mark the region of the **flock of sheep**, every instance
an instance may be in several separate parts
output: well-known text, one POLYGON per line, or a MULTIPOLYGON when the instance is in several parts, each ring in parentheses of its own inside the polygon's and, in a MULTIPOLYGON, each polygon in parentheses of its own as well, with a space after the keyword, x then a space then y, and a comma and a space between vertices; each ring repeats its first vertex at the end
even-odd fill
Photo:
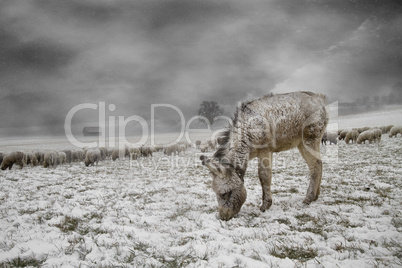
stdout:
MULTIPOLYGON (((44 168, 55 167, 62 164, 76 162, 84 162, 85 166, 97 165, 99 161, 110 159, 112 160, 128 158, 132 160, 136 160, 140 157, 152 157, 153 152, 162 152, 167 156, 184 154, 189 147, 192 147, 192 144, 187 142, 180 142, 176 144, 168 146, 163 145, 134 147, 126 147, 122 149, 101 147, 99 148, 86 148, 75 150, 50 151, 44 152, 40 151, 26 152, 15 151, 10 153, 5 154, 0 152, 0 164, 2 170, 11 169, 14 163, 22 168, 25 165, 37 166, 42 164, 44 168)), ((375 142, 380 142, 382 134, 388 134, 390 138, 395 137, 400 133, 402 137, 402 126, 394 126, 369 127, 340 130, 337 133, 333 132, 326 132, 322 139, 322 144, 337 144, 337 141, 344 140, 346 144, 354 143, 361 144, 367 141, 370 143, 375 142)), ((207 152, 211 150, 215 150, 220 140, 214 141, 209 140, 205 142, 198 140, 195 143, 196 148, 202 152, 207 152)))
MULTIPOLYGON (((2 170, 11 169, 14 164, 18 165, 21 168, 26 165, 35 166, 41 165, 45 168, 53 167, 54 168, 58 165, 75 162, 84 162, 85 166, 98 165, 98 162, 103 160, 110 159, 114 161, 118 159, 125 159, 136 160, 140 157, 152 157, 154 152, 162 152, 168 156, 184 154, 189 147, 192 147, 192 144, 187 142, 179 142, 179 143, 167 146, 166 145, 146 146, 145 145, 138 147, 126 147, 121 149, 115 148, 98 147, 94 148, 87 148, 72 150, 66 150, 56 151, 52 150, 44 152, 38 150, 31 152, 27 152, 15 151, 7 154, 0 152, 0 164, 2 170)), ((207 148, 215 149, 215 145, 209 141, 207 147, 203 147, 203 151, 207 148)), ((201 144, 201 141, 197 141, 196 144, 201 144)), ((196 147, 201 150, 199 146, 196 147)))
POLYGON ((380 142, 383 134, 389 134, 389 138, 395 137, 400 133, 402 137, 402 126, 398 126, 388 125, 390 126, 374 127, 368 127, 348 129, 340 129, 337 133, 333 132, 326 132, 322 139, 322 143, 325 144, 328 142, 331 144, 337 144, 337 141, 344 140, 346 144, 364 144, 366 141, 370 143, 375 142, 380 142))

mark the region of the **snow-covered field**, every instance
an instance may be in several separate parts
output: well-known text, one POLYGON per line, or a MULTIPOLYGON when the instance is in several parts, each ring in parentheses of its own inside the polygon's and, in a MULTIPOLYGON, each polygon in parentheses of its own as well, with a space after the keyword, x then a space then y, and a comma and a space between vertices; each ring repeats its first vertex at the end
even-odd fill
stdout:
MULTIPOLYGON (((200 165, 198 149, 191 148, 182 156, 167 157, 159 151, 150 159, 103 161, 98 166, 86 168, 82 162, 58 166, 55 170, 38 167, 15 168, 0 172, 0 267, 13 266, 68 267, 167 267, 187 266, 196 267, 402 267, 402 166, 402 137, 390 139, 385 134, 380 144, 348 145, 341 141, 338 146, 328 145, 322 148, 324 171, 320 198, 308 206, 302 204, 308 182, 308 169, 297 150, 282 152, 274 155, 273 179, 273 205, 267 212, 260 212, 261 193, 255 160, 251 162, 245 177, 248 199, 237 216, 228 222, 221 221, 216 218, 217 202, 211 187, 211 178, 206 168, 200 165)), ((39 141, 27 141, 24 146, 32 149, 37 147, 61 149, 66 144, 59 140, 39 141)), ((1 141, 0 152, 23 147, 17 143, 1 141)))

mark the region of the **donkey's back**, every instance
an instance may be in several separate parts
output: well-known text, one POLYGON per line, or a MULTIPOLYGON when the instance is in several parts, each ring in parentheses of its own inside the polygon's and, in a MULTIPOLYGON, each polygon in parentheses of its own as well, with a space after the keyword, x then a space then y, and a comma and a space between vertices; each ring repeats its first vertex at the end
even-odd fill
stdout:
POLYGON ((310 92, 294 92, 285 94, 268 95, 250 102, 246 103, 242 109, 243 113, 243 128, 249 137, 253 137, 253 145, 261 145, 273 152, 277 152, 287 150, 297 146, 302 142, 321 140, 328 122, 328 115, 325 107, 326 103, 326 99, 324 95, 310 92))

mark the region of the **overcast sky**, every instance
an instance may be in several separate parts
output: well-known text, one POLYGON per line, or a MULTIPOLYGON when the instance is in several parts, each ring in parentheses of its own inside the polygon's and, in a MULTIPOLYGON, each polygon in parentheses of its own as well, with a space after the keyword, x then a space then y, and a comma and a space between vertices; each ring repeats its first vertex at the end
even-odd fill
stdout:
MULTIPOLYGON (((151 104, 166 103, 178 106, 188 118, 196 114, 202 100, 215 100, 227 110, 241 100, 259 97, 270 92, 282 92, 304 90, 324 93, 335 99, 345 101, 359 97, 389 94, 402 79, 402 8, 398 1, 350 0, 234 0, 31 0, 0 0, 0 126, 4 133, 20 132, 24 129, 47 129, 55 133, 63 132, 63 125, 66 114, 75 105, 86 102, 99 104, 99 100, 116 106, 116 111, 107 115, 138 115, 150 120, 151 104)), ((170 126, 174 111, 165 111, 156 119, 170 126)), ((96 119, 96 112, 90 110, 79 122, 96 119)))

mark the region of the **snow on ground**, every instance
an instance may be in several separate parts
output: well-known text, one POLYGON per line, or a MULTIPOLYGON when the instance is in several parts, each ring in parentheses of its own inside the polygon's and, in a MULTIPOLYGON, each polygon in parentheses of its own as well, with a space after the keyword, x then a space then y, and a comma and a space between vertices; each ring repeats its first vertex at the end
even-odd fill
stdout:
MULTIPOLYGON (((199 152, 194 148, 189 149, 185 155, 169 157, 160 152, 154 154, 153 158, 141 158, 137 161, 123 160, 104 160, 97 166, 86 168, 82 162, 58 166, 55 170, 36 167, 15 168, 0 172, 0 266, 9 266, 77 267, 81 266, 98 267, 181 266, 204 267, 363 267, 402 266, 402 219, 401 215, 402 195, 402 137, 390 139, 385 134, 380 144, 347 145, 343 142, 322 147, 324 171, 320 198, 308 206, 302 205, 308 182, 308 170, 297 150, 274 154, 273 179, 273 205, 267 212, 260 212, 261 189, 257 175, 257 161, 251 161, 245 177, 245 185, 248 192, 248 197, 239 214, 227 223, 216 218, 217 202, 211 187, 211 178, 207 169, 199 164, 199 152)), ((61 143, 49 141, 48 147, 59 148, 61 143)), ((1 144, 0 151, 13 149, 11 145, 1 144)), ((39 145, 35 143, 27 146, 32 149, 39 145)))

